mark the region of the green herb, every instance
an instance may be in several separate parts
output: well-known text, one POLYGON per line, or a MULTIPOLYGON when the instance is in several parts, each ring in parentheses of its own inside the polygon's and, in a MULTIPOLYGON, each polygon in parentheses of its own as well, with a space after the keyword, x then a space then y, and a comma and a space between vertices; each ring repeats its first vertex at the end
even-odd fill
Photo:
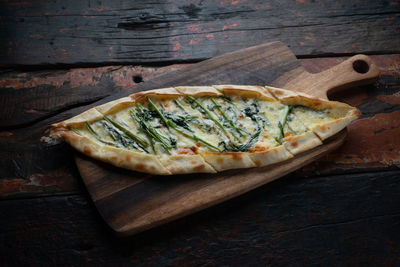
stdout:
POLYGON ((153 139, 152 138, 148 138, 150 139, 150 144, 154 153, 157 154, 157 150, 153 139))
POLYGON ((202 104, 193 97, 191 96, 187 96, 188 99, 197 105, 210 120, 214 121, 215 124, 222 130, 224 134, 228 135, 228 132, 226 130, 217 119, 213 116, 209 110, 205 108, 202 104))
POLYGON ((284 128, 287 122, 287 118, 291 111, 293 107, 291 106, 285 106, 282 117, 280 121, 278 121, 278 126, 279 130, 278 137, 275 137, 275 139, 280 145, 282 144, 282 140, 284 136, 284 128))
POLYGON ((225 147, 224 148, 223 152, 246 152, 257 142, 259 137, 261 133, 262 128, 259 128, 249 139, 249 140, 244 144, 237 145, 231 142, 228 143, 224 142, 219 143, 221 144, 225 147))
POLYGON ((261 125, 264 127, 270 124, 268 120, 265 116, 260 116, 260 108, 258 103, 255 99, 249 106, 246 102, 245 105, 244 114, 256 123, 257 127, 261 127, 261 125))
POLYGON ((237 145, 231 142, 225 143, 227 142, 221 142, 221 143, 224 147, 224 152, 245 152, 249 150, 259 139, 259 137, 261 133, 265 126, 269 124, 269 123, 265 117, 261 116, 260 115, 260 108, 258 103, 255 99, 250 105, 246 103, 245 104, 244 114, 252 120, 255 124, 257 128, 255 133, 251 135, 249 139, 245 144, 241 144, 237 145))
POLYGON ((108 117, 104 116, 104 119, 109 122, 113 124, 113 125, 124 133, 128 136, 133 140, 139 144, 144 147, 148 147, 149 143, 148 145, 147 141, 142 138, 138 136, 133 133, 117 122, 108 117))
POLYGON ((182 105, 177 99, 174 99, 174 103, 175 103, 177 107, 184 111, 185 111, 184 107, 182 105))
MULTIPOLYGON (((161 119, 165 124, 166 127, 168 128, 172 128, 178 132, 188 137, 193 139, 193 140, 201 142, 219 152, 220 152, 219 148, 218 148, 199 137, 195 135, 193 130, 187 130, 184 128, 179 126, 174 122, 173 121, 166 118, 163 114, 157 107, 154 103, 153 103, 152 107, 156 110, 161 119)), ((149 101, 150 105, 151 105, 150 101, 152 100, 149 101)))
POLYGON ((162 120, 167 128, 169 128, 169 126, 166 119, 163 117, 161 112, 157 107, 151 100, 148 96, 147 99, 151 107, 155 110, 162 120))
POLYGON ((110 135, 113 139, 115 141, 120 144, 124 147, 127 148, 131 148, 140 149, 148 153, 148 151, 142 146, 130 137, 120 130, 113 124, 109 121, 103 118, 102 123, 104 128, 110 135))
POLYGON ((141 127, 148 135, 156 141, 160 143, 163 148, 169 153, 169 150, 173 148, 172 147, 168 142, 168 138, 164 136, 160 133, 147 121, 148 119, 148 115, 149 115, 147 111, 141 104, 137 103, 136 102, 136 106, 138 110, 138 112, 133 111, 135 110, 130 110, 130 114, 132 117, 141 127))
POLYGON ((102 143, 106 144, 107 145, 118 147, 120 147, 120 145, 114 142, 107 141, 103 139, 99 136, 97 132, 94 131, 94 130, 89 123, 86 122, 85 125, 86 128, 89 132, 91 134, 99 141, 102 143))
POLYGON ((233 129, 237 131, 237 133, 241 136, 243 136, 242 131, 242 130, 237 127, 236 126, 232 120, 228 118, 225 112, 221 109, 221 105, 218 104, 215 100, 216 99, 211 98, 211 100, 215 106, 215 107, 221 114, 226 121, 228 121, 228 122, 233 129))
POLYGON ((78 135, 82 135, 81 134, 76 128, 68 127, 69 129, 70 130, 76 134, 78 135))

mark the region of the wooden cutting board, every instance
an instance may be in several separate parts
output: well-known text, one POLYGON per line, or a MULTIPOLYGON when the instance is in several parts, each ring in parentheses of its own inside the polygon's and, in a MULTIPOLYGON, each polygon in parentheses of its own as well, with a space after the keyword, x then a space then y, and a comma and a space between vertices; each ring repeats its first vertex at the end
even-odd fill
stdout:
MULTIPOLYGON (((95 204, 103 218, 118 235, 128 235, 140 232, 206 208, 239 195, 283 176, 317 159, 341 145, 346 138, 346 129, 325 141, 323 145, 274 166, 227 171, 215 174, 198 174, 167 176, 156 176, 120 169, 87 157, 81 154, 77 154, 76 161, 83 180, 95 204)), ((192 65, 181 71, 167 74, 144 84, 139 88, 124 92, 124 96, 140 90, 182 85, 240 84, 247 85, 269 85, 303 92, 326 99, 328 91, 344 89, 374 81, 379 76, 379 69, 368 56, 357 55, 334 67, 318 74, 308 73, 301 65, 289 48, 280 42, 273 42, 230 53, 192 65)), ((122 97, 122 94, 106 100, 122 97)))

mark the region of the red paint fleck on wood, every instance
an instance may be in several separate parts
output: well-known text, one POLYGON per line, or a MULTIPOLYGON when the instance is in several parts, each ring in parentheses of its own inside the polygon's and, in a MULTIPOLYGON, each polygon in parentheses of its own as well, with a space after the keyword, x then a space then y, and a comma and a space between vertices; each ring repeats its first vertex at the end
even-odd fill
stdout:
POLYGON ((61 51, 63 55, 68 55, 68 53, 66 49, 62 48, 61 51))
POLYGON ((102 6, 95 8, 89 8, 88 10, 99 12, 101 12, 108 9, 108 7, 102 6))
POLYGON ((225 25, 222 27, 222 31, 226 31, 225 30, 234 28, 238 26, 240 24, 237 23, 236 23, 229 25, 225 25))
POLYGON ((9 132, 0 132, 0 137, 9 137, 13 135, 13 133, 9 132))
POLYGON ((180 42, 179 41, 175 41, 173 42, 173 46, 172 50, 175 51, 176 51, 180 50, 181 46, 180 42))
POLYGON ((254 9, 256 10, 265 9, 269 9, 271 6, 268 4, 250 4, 249 6, 254 9))
POLYGON ((62 33, 72 30, 68 28, 62 28, 64 29, 60 29, 59 32, 62 33))
POLYGON ((313 40, 316 39, 310 36, 305 36, 304 39, 309 40, 313 40))
POLYGON ((220 5, 225 6, 223 5, 227 5, 225 4, 229 2, 228 0, 222 0, 221 2, 220 0, 220 5))
POLYGON ((33 109, 31 109, 23 111, 27 114, 33 114, 37 113, 37 111, 33 109))
POLYGON ((189 42, 189 45, 193 45, 202 44, 203 41, 201 40, 193 40, 192 38, 189 42))
POLYGON ((395 19, 395 17, 389 17, 385 18, 386 21, 390 21, 395 19))
POLYGON ((69 175, 65 176, 56 172, 54 172, 47 175, 41 174, 34 174, 30 175, 27 179, 13 178, 15 179, 0 179, 0 196, 7 196, 20 193, 47 191, 61 190, 66 191, 76 190, 77 186, 75 178, 69 175))
POLYGON ((81 14, 83 16, 81 17, 93 19, 97 17, 96 16, 90 15, 89 16, 89 12, 90 11, 86 10, 81 14))
POLYGON ((238 5, 240 3, 246 2, 248 1, 240 0, 233 0, 231 3, 231 5, 238 5))
POLYGON ((300 17, 304 17, 305 16, 300 13, 297 13, 296 16, 300 17))
POLYGON ((214 36, 215 38, 214 34, 207 34, 204 36, 208 39, 214 40, 214 36))
POLYGON ((25 76, 20 75, 16 78, 6 78, 0 80, 0 88, 4 87, 17 89, 26 88, 31 88, 36 87, 43 84, 55 86, 57 89, 64 85, 64 83, 69 82, 71 88, 82 86, 96 85, 100 79, 102 75, 110 69, 110 67, 101 67, 99 68, 91 68, 73 69, 64 74, 60 75, 44 77, 35 77, 29 80, 25 80, 25 76))
POLYGON ((388 113, 378 114, 370 118, 360 119, 354 122, 348 126, 349 133, 348 135, 347 142, 338 150, 328 156, 328 160, 337 164, 351 164, 372 165, 377 167, 382 166, 395 165, 400 166, 400 137, 400 111, 394 111, 396 112, 388 113))
POLYGON ((304 45, 306 44, 303 42, 299 42, 299 44, 303 46, 304 45))
POLYGON ((306 1, 304 0, 296 0, 296 2, 300 3, 304 3, 306 1))
POLYGON ((192 32, 197 33, 201 33, 202 31, 199 27, 199 23, 195 23, 197 24, 192 24, 187 26, 187 29, 192 32))
POLYGON ((400 105, 400 92, 398 92, 392 95, 381 95, 377 96, 377 99, 392 105, 400 105))

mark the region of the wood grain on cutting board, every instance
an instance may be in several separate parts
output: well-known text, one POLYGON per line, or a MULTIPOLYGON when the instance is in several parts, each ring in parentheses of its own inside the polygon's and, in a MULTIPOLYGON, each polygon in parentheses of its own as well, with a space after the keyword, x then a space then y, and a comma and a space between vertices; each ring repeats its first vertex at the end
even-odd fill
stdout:
MULTIPOLYGON (((215 174, 196 174, 159 177, 141 173, 125 171, 79 155, 76 159, 79 170, 93 200, 100 213, 111 228, 121 235, 126 235, 139 232, 187 215, 241 194, 280 177, 305 165, 339 146, 345 140, 346 132, 342 131, 319 147, 298 156, 286 162, 269 167, 240 170, 233 170, 215 174)), ((313 74, 306 72, 294 55, 285 45, 279 42, 274 42, 245 49, 223 55, 191 66, 178 72, 168 74, 147 83, 140 87, 141 90, 183 85, 239 84, 248 85, 269 85, 304 92, 316 96, 325 98, 329 90, 345 89, 352 86, 370 82, 378 77, 379 71, 376 65, 367 57, 363 55, 357 55, 334 67, 318 74, 313 74)), ((133 93, 128 90, 125 94, 133 93)))

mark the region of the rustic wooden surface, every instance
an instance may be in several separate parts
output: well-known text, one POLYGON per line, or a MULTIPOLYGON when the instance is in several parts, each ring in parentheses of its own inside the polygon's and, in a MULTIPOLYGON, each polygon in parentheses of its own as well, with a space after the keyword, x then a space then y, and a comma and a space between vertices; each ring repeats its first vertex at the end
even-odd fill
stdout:
POLYGON ((114 1, 110 0, 96 1, 10 1, 2 0, 0 4, 0 48, 4 56, 0 57, 0 66, 91 63, 145 63, 201 60, 223 53, 271 41, 279 40, 285 43, 298 55, 315 55, 361 53, 400 53, 400 2, 396 0, 367 0, 359 1, 337 0, 318 1, 304 0, 269 1, 249 0, 224 0, 214 1, 192 0, 183 2, 179 1, 114 1))
MULTIPOLYGON (((350 136, 344 146, 327 156, 282 179, 243 196, 202 212, 128 239, 117 239, 98 214, 80 179, 72 160, 72 151, 65 145, 40 142, 48 124, 61 118, 56 116, 19 128, 4 129, 1 133, 1 200, 0 237, 0 261, 10 265, 20 265, 28 262, 32 265, 59 263, 78 265, 100 262, 106 264, 124 264, 133 263, 145 265, 151 262, 155 265, 204 264, 214 265, 251 263, 256 265, 311 264, 335 265, 339 264, 394 265, 400 261, 398 245, 400 238, 398 229, 399 213, 399 132, 400 55, 372 56, 382 71, 380 79, 373 85, 354 88, 353 94, 337 95, 333 97, 359 107, 363 116, 349 127, 350 136)), ((344 57, 302 59, 301 63, 309 72, 318 72, 344 61, 344 57)), ((29 73, 25 75, 34 79, 36 73, 29 73)), ((119 77, 125 77, 122 71, 119 77)))
MULTIPOLYGON (((27 106, 15 112, 13 116, 20 119, 23 126, 2 127, 0 131, 0 198, 9 198, 54 194, 65 194, 81 192, 78 182, 80 178, 75 165, 72 161, 73 151, 66 144, 49 142, 45 136, 48 125, 67 118, 86 109, 79 96, 75 96, 75 91, 93 92, 96 85, 83 85, 71 86, 71 79, 81 73, 98 73, 101 69, 72 69, 64 72, 71 74, 61 74, 57 71, 52 75, 45 76, 59 80, 65 87, 64 91, 71 92, 65 96, 70 99, 62 113, 54 112, 53 117, 49 114, 32 120, 28 117, 37 113, 24 110, 38 110, 40 105, 44 110, 47 105, 53 105, 57 100, 40 101, 34 99, 45 99, 49 94, 42 90, 35 94, 35 89, 43 85, 48 86, 48 91, 57 91, 57 86, 49 85, 50 81, 39 79, 43 72, 23 72, 19 74, 12 74, 12 78, 8 78, 5 73, 0 81, 4 87, 0 90, 2 94, 1 101, 4 110, 17 109, 14 104, 28 102, 27 106), (18 83, 26 82, 28 87, 17 87, 18 83), (10 92, 21 92, 17 97, 10 92)), ((361 118, 349 126, 350 137, 344 146, 322 159, 302 169, 302 173, 322 174, 356 172, 361 172, 370 170, 393 169, 398 168, 400 161, 399 149, 400 145, 399 99, 400 83, 400 54, 372 56, 373 60, 377 63, 381 71, 381 76, 375 84, 361 87, 357 87, 343 95, 338 94, 334 95, 333 99, 344 101, 359 108, 363 114, 361 118)), ((134 71, 128 71, 129 66, 119 67, 113 67, 114 71, 102 73, 100 79, 116 84, 108 89, 115 93, 122 91, 124 87, 130 85, 134 71), (117 77, 114 82, 113 77, 117 77)), ((347 57, 332 57, 326 58, 300 59, 301 64, 309 71, 316 73, 327 69, 344 61, 347 57)), ((159 74, 172 70, 181 69, 185 66, 173 65, 157 71, 149 67, 141 68, 140 74, 143 80, 147 81, 159 74)), ((1 118, 8 118, 8 111, 0 113, 1 118)), ((104 93, 100 89, 95 99, 100 98, 104 93)), ((2 123, 6 124, 10 119, 2 119, 2 123)), ((59 91, 53 95, 60 95, 59 91)))
POLYGON ((97 265, 182 266, 194 265, 217 266, 226 265, 249 266, 314 265, 335 266, 339 265, 358 266, 395 266, 400 262, 399 235, 399 223, 400 219, 398 193, 400 189, 399 170, 382 172, 324 176, 308 178, 294 174, 225 203, 167 225, 125 239, 117 238, 103 222, 87 194, 47 197, 1 201, 0 232, 0 259, 3 264, 12 266, 31 265, 97 265))
MULTIPOLYGON (((161 225, 227 200, 279 178, 304 166, 328 153, 342 145, 346 136, 346 132, 336 135, 317 148, 298 155, 294 158, 274 167, 254 168, 224 172, 215 174, 193 174, 179 176, 175 179, 171 177, 159 177, 135 172, 127 173, 114 168, 109 168, 105 165, 79 156, 76 160, 79 171, 97 208, 104 219, 118 235, 131 235, 161 225)), ((141 89, 159 88, 165 86, 174 86, 185 85, 208 84, 268 84, 272 86, 290 89, 324 98, 333 90, 354 88, 354 84, 370 83, 377 79, 379 72, 377 65, 368 57, 364 55, 357 55, 321 73, 311 74, 304 69, 289 48, 280 42, 273 42, 262 45, 246 48, 201 62, 174 73, 170 73, 152 81, 149 88, 141 87, 141 89), (366 66, 365 71, 353 66, 357 62, 366 66)), ((129 89, 124 92, 124 96, 131 94, 134 89, 129 89)))
POLYGON ((184 5, 165 2, 160 4, 136 2, 138 6, 119 0, 119 7, 109 2, 23 1, 0 1, 0 140, 0 266, 62 265, 262 265, 342 265, 395 266, 399 264, 400 162, 400 106, 399 1, 258 1, 191 1, 184 5), (362 52, 371 54, 383 74, 373 85, 357 87, 348 95, 334 94, 332 98, 357 106, 362 112, 362 117, 350 125, 348 141, 338 150, 286 177, 223 204, 127 239, 116 238, 100 217, 90 199, 73 162, 73 151, 62 143, 51 143, 46 137, 46 128, 50 123, 64 119, 85 109, 85 105, 133 86, 140 88, 141 80, 149 81, 161 74, 184 67, 177 63, 197 61, 229 51, 275 40, 284 41, 301 59, 301 63, 309 72, 320 72, 345 60, 349 55, 362 52), (150 66, 135 66, 139 62, 148 62, 150 66))

